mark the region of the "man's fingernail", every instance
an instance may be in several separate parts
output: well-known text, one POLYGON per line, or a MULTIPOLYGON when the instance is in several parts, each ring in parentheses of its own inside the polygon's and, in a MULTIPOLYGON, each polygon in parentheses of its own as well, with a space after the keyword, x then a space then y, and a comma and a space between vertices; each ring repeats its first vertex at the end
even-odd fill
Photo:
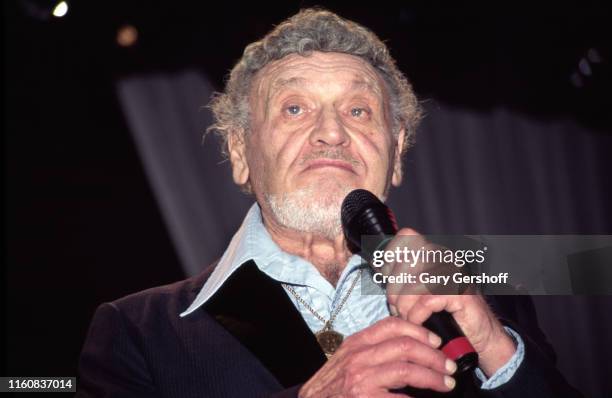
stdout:
POLYGON ((444 382, 447 387, 452 390, 454 388, 456 383, 454 378, 453 378, 449 376, 444 376, 444 382))
POLYGON ((428 339, 429 337, 429 341, 434 348, 436 348, 440 345, 442 341, 440 337, 435 334, 431 332, 429 332, 428 339))
POLYGON ((446 369, 450 374, 454 374, 457 369, 457 366, 455 362, 450 359, 446 359, 445 366, 446 369))
POLYGON ((398 313, 396 307, 394 305, 390 305, 389 308, 390 312, 392 316, 398 316, 398 313))

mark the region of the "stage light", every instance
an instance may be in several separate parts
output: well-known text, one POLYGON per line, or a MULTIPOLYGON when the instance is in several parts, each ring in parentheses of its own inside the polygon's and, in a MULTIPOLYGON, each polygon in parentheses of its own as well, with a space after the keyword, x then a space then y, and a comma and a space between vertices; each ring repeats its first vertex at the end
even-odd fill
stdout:
POLYGON ((582 74, 586 76, 590 76, 592 75, 592 71, 591 67, 589 63, 585 58, 581 58, 579 62, 579 69, 582 74))
POLYGON ((123 47, 129 47, 135 44, 138 39, 138 30, 134 26, 130 25, 124 25, 118 29, 117 33, 116 40, 119 45, 123 47))
POLYGON ((52 15, 59 18, 64 16, 67 14, 68 10, 68 3, 65 1, 60 1, 54 8, 52 12, 52 15))

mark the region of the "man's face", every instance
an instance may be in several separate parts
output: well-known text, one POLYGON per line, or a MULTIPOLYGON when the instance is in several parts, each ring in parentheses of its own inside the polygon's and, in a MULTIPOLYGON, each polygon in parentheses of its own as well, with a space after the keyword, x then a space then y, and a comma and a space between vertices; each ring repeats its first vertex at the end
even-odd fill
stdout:
POLYGON ((315 52, 307 57, 293 54, 269 64, 256 75, 250 92, 251 130, 243 144, 230 139, 230 152, 236 183, 241 184, 249 181, 259 204, 282 201, 293 195, 299 195, 300 206, 331 206, 339 219, 339 206, 345 195, 353 189, 360 188, 368 189, 380 197, 385 197, 391 182, 396 185, 401 181, 400 152, 404 132, 394 136, 391 131, 387 89, 380 76, 365 60, 348 54, 315 52))

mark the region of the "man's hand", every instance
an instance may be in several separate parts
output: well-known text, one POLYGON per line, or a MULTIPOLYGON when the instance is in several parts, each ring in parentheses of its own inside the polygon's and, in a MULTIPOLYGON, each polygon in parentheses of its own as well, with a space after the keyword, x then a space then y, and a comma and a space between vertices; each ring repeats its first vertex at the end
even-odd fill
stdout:
POLYGON ((341 396, 360 397, 388 397, 399 396, 388 391, 409 386, 420 388, 426 388, 442 392, 450 391, 455 386, 455 381, 450 375, 456 371, 456 364, 445 356, 441 351, 436 349, 441 343, 440 338, 423 327, 395 317, 388 317, 361 331, 347 338, 331 358, 301 389, 299 393, 300 398, 341 396))
MULTIPOLYGON (((484 372, 489 377, 509 360, 516 350, 514 343, 504 330, 502 325, 495 316, 482 296, 468 289, 466 293, 459 295, 436 295, 428 294, 433 288, 410 284, 387 284, 387 291, 388 302, 392 313, 412 323, 420 325, 430 317, 432 313, 445 310, 451 313, 479 355, 479 366, 484 372)), ((401 229, 386 249, 408 246, 417 251, 420 247, 435 248, 416 232, 410 229, 401 229)), ((383 272, 387 275, 398 275, 404 272, 413 273, 428 270, 426 265, 420 264, 416 267, 410 267, 404 263, 394 263, 383 266, 383 272)), ((439 274, 452 272, 453 265, 449 265, 447 269, 438 269, 433 272, 439 274)))

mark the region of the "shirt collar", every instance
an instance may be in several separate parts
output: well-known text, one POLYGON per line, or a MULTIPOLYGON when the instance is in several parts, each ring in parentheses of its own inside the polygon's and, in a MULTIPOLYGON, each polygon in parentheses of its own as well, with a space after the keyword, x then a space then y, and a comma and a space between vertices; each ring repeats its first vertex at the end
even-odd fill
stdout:
MULTIPOLYGON (((330 297, 334 296, 335 288, 319 274, 318 270, 310 263, 302 258, 282 251, 270 236, 262 221, 259 205, 255 202, 248 212, 242 224, 232 239, 230 243, 217 265, 192 303, 180 316, 184 317, 197 309, 210 299, 230 276, 243 264, 250 260, 254 260, 258 268, 272 278, 284 283, 309 286, 318 290, 330 297)), ((353 255, 344 269, 339 282, 346 278, 348 274, 362 264, 359 256, 353 255)))

